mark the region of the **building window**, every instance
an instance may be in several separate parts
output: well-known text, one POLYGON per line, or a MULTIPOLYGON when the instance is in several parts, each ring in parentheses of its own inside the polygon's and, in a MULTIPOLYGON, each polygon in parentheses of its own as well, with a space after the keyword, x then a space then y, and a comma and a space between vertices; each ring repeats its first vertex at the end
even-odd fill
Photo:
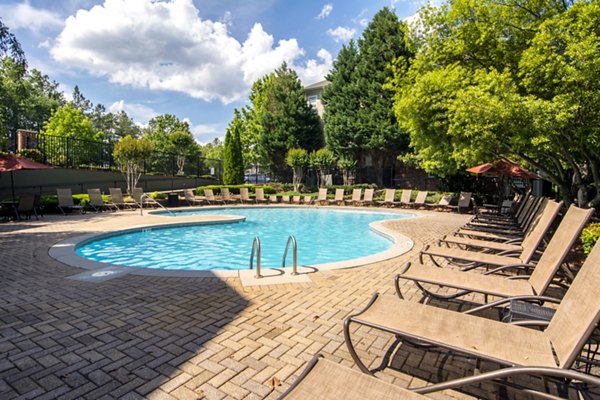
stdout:
POLYGON ((317 106, 318 96, 316 95, 310 95, 312 96, 308 96, 308 102, 312 107, 316 108, 317 106))

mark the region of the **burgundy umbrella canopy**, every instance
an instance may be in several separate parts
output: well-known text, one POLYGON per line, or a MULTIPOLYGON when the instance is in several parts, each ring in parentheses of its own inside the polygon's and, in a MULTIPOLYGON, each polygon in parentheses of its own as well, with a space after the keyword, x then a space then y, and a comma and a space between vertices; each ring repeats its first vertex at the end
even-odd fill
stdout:
POLYGON ((13 172, 19 170, 30 170, 49 169, 53 168, 51 166, 21 157, 15 156, 10 154, 0 156, 0 172, 11 172, 11 186, 13 202, 15 201, 14 182, 13 172))
POLYGON ((536 174, 510 161, 504 159, 500 159, 492 162, 469 168, 466 171, 478 174, 486 174, 498 176, 502 176, 517 177, 527 179, 539 179, 540 177, 536 174))

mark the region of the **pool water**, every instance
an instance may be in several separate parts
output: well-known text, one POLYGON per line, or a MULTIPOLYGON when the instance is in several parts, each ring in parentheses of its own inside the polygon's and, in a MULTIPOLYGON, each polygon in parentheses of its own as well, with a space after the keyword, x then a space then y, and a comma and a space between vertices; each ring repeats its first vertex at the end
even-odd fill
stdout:
MULTIPOLYGON (((78 255, 95 261, 132 267, 186 270, 231 270, 248 269, 252 244, 256 235, 260 237, 262 254, 261 263, 263 267, 280 267, 284 250, 289 236, 295 235, 298 251, 298 264, 306 266, 359 258, 387 250, 393 244, 390 240, 369 229, 370 222, 392 219, 411 218, 411 214, 357 211, 316 208, 300 208, 236 207, 182 212, 177 215, 225 214, 246 216, 246 221, 238 223, 157 228, 149 228, 133 233, 118 234, 85 244, 76 250, 78 255)), ((292 265, 292 252, 290 248, 286 265, 292 265)))

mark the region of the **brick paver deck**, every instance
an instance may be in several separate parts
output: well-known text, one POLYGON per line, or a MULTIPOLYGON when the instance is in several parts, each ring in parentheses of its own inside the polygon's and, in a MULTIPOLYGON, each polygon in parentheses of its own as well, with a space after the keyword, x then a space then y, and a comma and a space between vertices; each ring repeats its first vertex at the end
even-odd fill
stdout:
MULTIPOLYGON (((342 321, 347 315, 363 307, 375 291, 392 292, 394 275, 406 261, 415 260, 419 249, 464 224, 469 217, 458 214, 423 212, 424 218, 387 222, 392 227, 415 241, 414 249, 397 259, 352 269, 321 272, 311 275, 312 283, 264 286, 244 288, 238 279, 149 277, 128 275, 101 282, 83 282, 66 278, 83 270, 61 264, 48 256, 48 247, 69 236, 147 223, 149 219, 132 212, 45 217, 37 221, 0 223, 0 398, 81 399, 116 398, 189 399, 273 399, 290 385, 315 353, 321 353, 330 359, 355 368, 343 340, 342 321), (274 376, 282 383, 271 390, 266 382, 274 376)), ((359 353, 375 367, 386 360, 392 365, 377 373, 380 378, 405 387, 413 387, 451 377, 463 376, 476 366, 468 358, 420 350, 405 344, 394 346, 394 337, 362 328, 355 333, 359 353)), ((495 397, 494 388, 475 388, 467 394, 451 391, 438 394, 435 398, 495 397)), ((406 282, 405 293, 408 300, 417 301, 416 289, 406 282)))

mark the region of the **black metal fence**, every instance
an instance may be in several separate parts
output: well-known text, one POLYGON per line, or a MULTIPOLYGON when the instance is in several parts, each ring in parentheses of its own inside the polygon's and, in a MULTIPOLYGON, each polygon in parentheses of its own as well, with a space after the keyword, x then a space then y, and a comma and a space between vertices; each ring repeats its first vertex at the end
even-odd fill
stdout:
MULTIPOLYGON (((120 169, 113 156, 114 143, 83 140, 70 137, 38 134, 33 138, 28 138, 24 147, 30 150, 37 150, 36 157, 40 161, 54 166, 66 168, 88 168, 114 170, 120 169)), ((218 159, 208 159, 199 155, 183 156, 171 153, 153 152, 150 158, 144 164, 144 174, 158 174, 178 176, 202 176, 209 175, 221 180, 222 174, 222 161, 218 159)))

